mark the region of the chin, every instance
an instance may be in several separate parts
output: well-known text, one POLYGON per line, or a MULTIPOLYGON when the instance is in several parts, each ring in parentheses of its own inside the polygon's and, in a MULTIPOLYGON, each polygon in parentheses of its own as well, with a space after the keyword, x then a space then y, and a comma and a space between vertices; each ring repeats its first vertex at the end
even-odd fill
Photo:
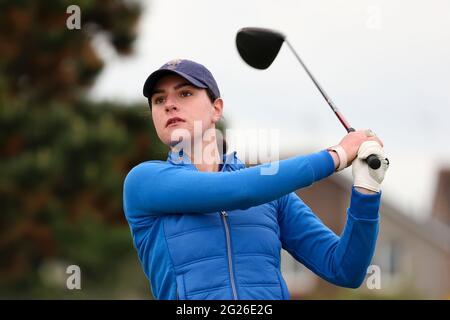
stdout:
POLYGON ((172 128, 167 128, 173 130, 169 130, 168 138, 166 139, 167 143, 166 144, 172 147, 176 146, 178 144, 180 148, 184 148, 188 147, 188 146, 184 144, 192 142, 191 141, 191 132, 185 128, 178 128, 176 127, 172 128))

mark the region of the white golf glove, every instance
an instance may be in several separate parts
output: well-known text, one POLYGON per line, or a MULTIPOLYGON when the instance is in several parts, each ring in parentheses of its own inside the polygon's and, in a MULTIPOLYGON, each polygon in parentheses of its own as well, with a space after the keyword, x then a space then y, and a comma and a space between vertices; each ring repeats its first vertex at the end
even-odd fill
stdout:
POLYGON ((375 192, 379 192, 381 184, 384 178, 386 172, 389 166, 389 162, 385 156, 383 149, 378 142, 374 141, 366 141, 360 145, 356 159, 352 162, 352 171, 354 182, 354 187, 361 187, 375 192), (375 155, 380 159, 381 163, 381 167, 375 170, 370 168, 365 160, 371 154, 375 155))

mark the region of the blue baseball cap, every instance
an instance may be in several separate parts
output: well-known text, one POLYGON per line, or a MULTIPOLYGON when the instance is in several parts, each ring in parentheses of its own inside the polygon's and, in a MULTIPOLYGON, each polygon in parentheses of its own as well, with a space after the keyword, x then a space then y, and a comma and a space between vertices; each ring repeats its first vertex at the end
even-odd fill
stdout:
POLYGON ((216 82, 211 72, 204 66, 191 60, 181 59, 176 59, 168 62, 152 73, 147 79, 143 88, 144 97, 151 98, 156 84, 161 78, 170 74, 175 74, 181 76, 194 86, 196 87, 208 89, 212 92, 214 100, 215 99, 221 96, 216 82))

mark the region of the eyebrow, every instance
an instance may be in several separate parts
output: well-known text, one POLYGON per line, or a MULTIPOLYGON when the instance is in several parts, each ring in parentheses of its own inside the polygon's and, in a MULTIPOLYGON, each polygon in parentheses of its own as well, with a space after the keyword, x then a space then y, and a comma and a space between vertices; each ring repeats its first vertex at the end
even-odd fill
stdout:
MULTIPOLYGON (((186 86, 194 87, 191 83, 187 82, 183 82, 178 84, 173 87, 174 90, 178 90, 179 89, 186 86)), ((157 89, 153 91, 152 96, 159 93, 163 93, 166 91, 162 89, 157 89)))

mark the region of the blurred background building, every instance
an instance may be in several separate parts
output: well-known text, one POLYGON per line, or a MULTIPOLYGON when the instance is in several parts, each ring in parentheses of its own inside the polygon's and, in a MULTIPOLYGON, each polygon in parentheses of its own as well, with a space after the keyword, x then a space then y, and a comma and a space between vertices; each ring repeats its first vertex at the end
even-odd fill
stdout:
MULTIPOLYGON (((290 290, 294 298, 307 298, 332 297, 351 298, 357 296, 368 298, 406 298, 421 299, 425 298, 440 299, 448 299, 450 295, 450 225, 447 218, 450 213, 448 172, 443 171, 440 176, 433 213, 430 217, 423 221, 416 221, 387 201, 383 200, 380 212, 381 222, 376 251, 372 264, 378 267, 380 272, 380 285, 377 289, 366 282, 373 273, 368 270, 368 276, 360 288, 356 290, 339 288, 322 280, 297 262, 287 253, 283 251, 283 270, 290 290)), ((337 234, 341 233, 345 224, 346 215, 344 214, 349 204, 349 192, 352 183, 340 175, 335 175, 310 187, 296 191, 297 193, 321 219, 329 227, 337 234)))

